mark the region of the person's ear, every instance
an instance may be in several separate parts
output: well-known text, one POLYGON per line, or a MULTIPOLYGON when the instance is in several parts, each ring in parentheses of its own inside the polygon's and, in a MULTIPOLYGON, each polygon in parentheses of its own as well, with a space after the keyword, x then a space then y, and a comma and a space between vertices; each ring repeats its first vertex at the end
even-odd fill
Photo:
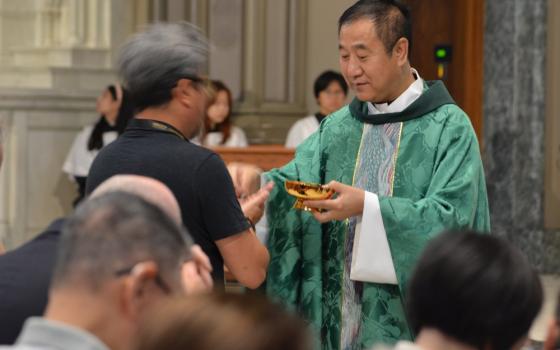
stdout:
POLYGON ((197 93, 195 84, 192 80, 186 79, 181 79, 177 82, 177 86, 172 90, 172 96, 184 106, 190 109, 193 104, 193 100, 197 98, 196 93, 197 93))
POLYGON ((399 66, 402 66, 408 62, 409 42, 407 38, 401 37, 401 38, 397 40, 396 44, 394 45, 392 54, 394 55, 396 59, 399 66))
POLYGON ((158 269, 155 262, 149 261, 136 264, 128 276, 124 277, 124 283, 121 289, 120 301, 123 312, 131 318, 137 318, 151 298, 151 292, 154 286, 154 281, 158 274, 158 269))

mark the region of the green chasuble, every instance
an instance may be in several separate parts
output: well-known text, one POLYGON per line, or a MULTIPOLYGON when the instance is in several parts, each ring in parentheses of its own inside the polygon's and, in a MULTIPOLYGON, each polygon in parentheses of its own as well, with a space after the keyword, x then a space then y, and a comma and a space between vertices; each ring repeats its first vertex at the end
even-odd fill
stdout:
POLYGON ((489 232, 489 213, 484 175, 477 139, 468 117, 453 101, 442 82, 426 82, 423 94, 402 112, 368 116, 367 104, 355 99, 351 104, 332 114, 322 122, 319 130, 297 148, 295 159, 281 169, 275 169, 266 174, 276 184, 268 203, 267 215, 269 226, 268 244, 271 257, 267 280, 267 293, 290 306, 311 322, 320 337, 322 349, 362 349, 378 342, 393 343, 400 339, 412 339, 413 335, 405 317, 403 302, 410 273, 423 248, 432 237, 447 229, 471 228, 483 232, 489 232), (310 213, 291 209, 295 199, 286 193, 283 184, 286 179, 325 184, 333 180, 359 187, 378 195, 381 213, 399 285, 368 283, 349 280, 349 275, 356 218, 320 225, 310 213))

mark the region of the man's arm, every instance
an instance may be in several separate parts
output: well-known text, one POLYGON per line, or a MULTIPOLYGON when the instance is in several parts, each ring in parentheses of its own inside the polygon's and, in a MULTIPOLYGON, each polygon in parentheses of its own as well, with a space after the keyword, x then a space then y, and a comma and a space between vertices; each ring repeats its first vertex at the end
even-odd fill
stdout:
POLYGON ((229 270, 241 284, 249 288, 254 289, 258 288, 263 282, 265 278, 269 261, 269 255, 268 251, 256 237, 251 229, 238 234, 219 240, 215 242, 229 270))
MULTIPOLYGON (((225 264, 238 281, 245 286, 254 289, 260 286, 266 277, 266 273, 269 261, 269 254, 267 249, 257 238, 255 233, 252 228, 238 234, 216 241, 216 243, 224 260, 225 264)), ((270 183, 260 190, 243 201, 242 208, 244 214, 254 222, 258 221, 263 214, 264 205, 274 184, 270 183)))
POLYGON ((251 223, 258 221, 262 215, 265 201, 268 197, 272 185, 267 186, 245 199, 243 203, 239 203, 235 192, 233 183, 224 163, 217 155, 213 154, 201 165, 196 174, 193 185, 198 193, 198 201, 201 207, 202 218, 210 239, 215 242, 229 270, 240 283, 250 288, 256 288, 262 283, 265 277, 269 258, 267 250, 257 239, 251 227, 251 223))

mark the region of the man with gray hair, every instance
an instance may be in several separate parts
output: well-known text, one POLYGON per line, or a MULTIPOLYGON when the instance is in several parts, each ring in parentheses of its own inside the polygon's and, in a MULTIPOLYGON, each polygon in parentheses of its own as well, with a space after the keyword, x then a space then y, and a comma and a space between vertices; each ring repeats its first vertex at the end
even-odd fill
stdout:
MULTIPOLYGON (((42 315, 46 306, 49 286, 55 262, 56 253, 65 219, 58 219, 53 221, 45 231, 32 240, 0 257, 0 324, 0 344, 12 344, 16 339, 27 317, 42 315)), ((169 216, 177 225, 181 225, 180 209, 172 193, 165 185, 158 181, 150 178, 132 175, 119 175, 109 179, 99 186, 90 198, 95 198, 111 192, 120 191, 136 195, 157 206, 169 216)), ((208 290, 212 288, 211 267, 208 258, 197 245, 193 245, 191 249, 192 260, 183 265, 182 271, 185 287, 189 294, 208 290)))
POLYGON ((179 202, 184 223, 195 240, 209 257, 212 264, 214 280, 220 288, 224 284, 224 263, 241 284, 251 288, 257 288, 264 280, 269 260, 268 251, 255 236, 252 224, 260 219, 271 185, 266 186, 241 204, 237 200, 232 180, 221 158, 212 151, 192 144, 188 140, 199 133, 206 107, 205 79, 202 75, 207 58, 207 43, 198 29, 187 23, 157 23, 131 38, 122 48, 118 62, 118 70, 123 81, 136 103, 137 113, 119 139, 101 151, 92 165, 87 181, 86 193, 90 193, 104 180, 116 174, 136 174, 151 177, 159 180, 169 187, 179 202))
MULTIPOLYGON (((181 226, 183 225, 179 206, 172 192, 161 182, 152 178, 135 175, 116 175, 104 182, 91 194, 90 198, 94 198, 104 194, 119 191, 136 195, 150 203, 156 205, 162 210, 176 223, 181 226)), ((212 289, 213 283, 211 276, 212 267, 208 257, 197 244, 192 244, 190 250, 192 257, 192 261, 185 263, 182 271, 186 290, 190 294, 209 291, 212 289)))
POLYGON ((185 293, 182 271, 185 262, 191 259, 188 234, 162 210, 137 196, 124 192, 111 192, 88 200, 77 208, 76 212, 67 220, 59 243, 57 261, 50 290, 48 307, 43 318, 32 317, 27 321, 14 347, 0 347, 0 349, 67 349, 124 350, 132 348, 140 324, 146 311, 157 306, 159 301, 171 296, 181 295, 185 293))

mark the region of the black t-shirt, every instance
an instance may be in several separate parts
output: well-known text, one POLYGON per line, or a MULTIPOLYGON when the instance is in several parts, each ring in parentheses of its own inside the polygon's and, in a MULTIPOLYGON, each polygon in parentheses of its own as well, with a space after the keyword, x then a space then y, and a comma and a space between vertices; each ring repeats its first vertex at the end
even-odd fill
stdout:
POLYGON ((245 217, 237 200, 232 180, 221 158, 213 152, 193 144, 181 137, 175 129, 158 121, 159 126, 164 125, 168 128, 154 128, 151 121, 145 120, 133 119, 123 134, 115 141, 102 149, 92 164, 87 180, 86 193, 90 193, 105 180, 117 174, 133 174, 147 176, 158 180, 168 186, 175 196, 181 208, 183 222, 196 243, 200 245, 210 259, 213 269, 213 279, 222 286, 224 278, 222 258, 215 241, 240 233, 250 228, 250 224, 245 217))

